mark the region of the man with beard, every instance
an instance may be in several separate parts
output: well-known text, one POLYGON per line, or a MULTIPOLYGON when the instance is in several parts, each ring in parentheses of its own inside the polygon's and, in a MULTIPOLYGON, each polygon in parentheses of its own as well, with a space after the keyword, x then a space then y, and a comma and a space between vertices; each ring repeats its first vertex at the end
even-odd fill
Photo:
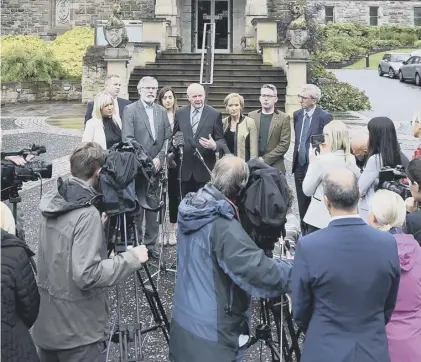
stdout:
POLYGON ((117 255, 111 259, 107 259, 107 244, 104 236, 100 213, 96 206, 100 196, 96 191, 100 171, 105 161, 104 151, 99 144, 89 142, 82 144, 74 150, 70 158, 71 177, 65 181, 59 178, 56 187, 43 196, 40 205, 42 216, 40 225, 38 257, 38 285, 41 298, 38 318, 35 324, 33 334, 35 343, 39 348, 41 362, 61 361, 59 362, 105 361, 106 343, 109 334, 108 289, 142 267, 142 263, 148 261, 146 246, 138 246, 117 255))
MULTIPOLYGON (((130 142, 134 141, 141 145, 149 154, 152 158, 157 173, 163 164, 166 156, 166 140, 170 138, 171 134, 171 127, 169 121, 167 112, 164 107, 155 103, 158 87, 158 83, 156 79, 152 77, 143 77, 139 82, 137 88, 140 95, 140 100, 125 107, 124 115, 122 125, 122 140, 130 142)), ((159 259, 159 250, 157 243, 159 226, 157 218, 157 212, 141 209, 136 216, 136 225, 141 243, 147 246, 150 258, 159 259), (145 218, 145 231, 143 236, 142 225, 145 218)), ((141 184, 136 184, 136 191, 139 199, 142 197, 143 189, 141 184)), ((158 189, 158 177, 156 177, 154 187, 158 189)))

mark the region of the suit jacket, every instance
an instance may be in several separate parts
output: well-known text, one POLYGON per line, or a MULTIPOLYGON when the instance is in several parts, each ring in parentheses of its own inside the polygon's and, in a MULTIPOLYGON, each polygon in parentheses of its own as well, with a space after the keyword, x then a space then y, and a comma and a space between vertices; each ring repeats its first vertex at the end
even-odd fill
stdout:
POLYGON ((350 159, 348 164, 346 164, 345 157, 345 152, 342 150, 337 150, 336 152, 332 152, 315 157, 309 164, 307 172, 303 181, 302 188, 305 195, 312 198, 308 209, 303 220, 308 224, 320 229, 326 227, 329 223, 331 218, 324 201, 324 192, 322 184, 322 178, 325 172, 336 167, 346 167, 350 170, 359 178, 361 173, 356 164, 355 157, 350 154, 350 159))
MULTIPOLYGON (((264 155, 262 157, 265 163, 280 170, 284 173, 286 172, 284 162, 284 155, 289 149, 291 138, 291 134, 290 117, 281 111, 275 110, 270 126, 264 155)), ((253 118, 256 123, 257 133, 259 136, 261 117, 261 110, 257 110, 249 113, 249 117, 253 118)))
MULTIPOLYGON (((126 99, 117 97, 117 103, 118 101, 120 119, 122 120, 123 118, 123 114, 125 106, 131 104, 131 101, 126 99)), ((87 104, 86 114, 85 115, 85 119, 84 123, 86 124, 88 120, 90 120, 92 117, 92 113, 93 109, 94 101, 89 101, 87 104)))
MULTIPOLYGON (((310 140, 311 135, 317 135, 323 133, 323 129, 325 125, 332 121, 332 116, 327 112, 321 108, 317 106, 313 114, 311 121, 310 127, 306 141, 306 159, 308 165, 308 155, 310 140)), ((300 138, 304 115, 304 110, 300 109, 293 113, 293 118, 295 137, 295 141, 293 157, 292 172, 293 173, 295 172, 295 168, 298 161, 298 149, 300 142, 300 138)))
MULTIPOLYGON (((235 155, 241 158, 247 162, 252 158, 258 158, 258 137, 259 137, 254 119, 246 116, 242 116, 237 126, 234 143, 234 151, 235 155)), ((231 119, 230 117, 227 117, 222 120, 223 126, 223 135, 227 132, 230 127, 231 119)), ((224 151, 220 153, 222 157, 224 154, 231 154, 227 146, 226 146, 224 151)))
POLYGON ((293 316, 297 324, 306 334, 302 353, 301 362, 390 362, 385 325, 389 322, 396 303, 400 277, 400 268, 397 244, 393 235, 376 229, 366 224, 361 218, 346 217, 330 221, 328 227, 303 237, 297 245, 292 274, 292 288, 293 316))
POLYGON ((204 106, 195 136, 193 134, 190 118, 191 118, 191 106, 190 105, 179 108, 175 111, 173 134, 179 131, 183 133, 185 145, 184 148, 184 156, 181 175, 181 181, 188 181, 192 176, 196 182, 205 183, 210 180, 210 176, 205 167, 194 153, 195 147, 201 154, 208 168, 212 170, 216 161, 216 152, 226 149, 226 143, 223 136, 222 115, 219 111, 208 105, 204 106), (201 137, 208 138, 210 133, 217 145, 217 150, 204 149, 198 141, 201 137))
MULTIPOLYGON (((101 145, 104 150, 108 149, 107 148, 106 138, 104 128, 103 120, 101 119, 92 118, 87 122, 82 138, 82 142, 95 142, 101 145)), ((119 126, 120 130, 122 126, 120 120, 114 119, 115 123, 119 126)))
POLYGON ((153 138, 148 116, 141 100, 139 100, 134 103, 127 105, 124 110, 122 125, 122 137, 123 141, 130 142, 134 140, 145 148, 152 158, 158 157, 160 159, 161 165, 163 164, 166 150, 166 142, 164 141, 171 137, 171 128, 168 117, 167 112, 164 107, 154 103, 153 107, 155 132, 156 139, 154 140, 153 138))

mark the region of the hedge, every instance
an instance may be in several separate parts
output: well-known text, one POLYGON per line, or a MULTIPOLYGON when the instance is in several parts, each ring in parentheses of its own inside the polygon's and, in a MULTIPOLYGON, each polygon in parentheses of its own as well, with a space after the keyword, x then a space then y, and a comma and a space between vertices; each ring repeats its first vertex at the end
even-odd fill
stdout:
POLYGON ((85 54, 87 47, 94 44, 94 30, 89 27, 77 27, 56 38, 53 42, 49 43, 45 42, 37 36, 25 36, 21 35, 15 36, 9 35, 1 37, 1 81, 43 81, 51 84, 52 79, 81 79, 82 75, 83 57, 85 54))
POLYGON ((357 23, 330 23, 327 25, 319 27, 320 37, 320 41, 315 53, 320 61, 327 62, 338 62, 349 59, 353 57, 362 56, 374 49, 384 47, 421 47, 421 26, 416 27, 397 25, 370 26, 357 23))

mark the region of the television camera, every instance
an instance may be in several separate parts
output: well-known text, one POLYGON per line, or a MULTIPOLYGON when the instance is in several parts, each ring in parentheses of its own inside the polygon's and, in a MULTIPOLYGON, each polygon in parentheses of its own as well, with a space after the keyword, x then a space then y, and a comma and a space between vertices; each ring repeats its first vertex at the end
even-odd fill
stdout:
POLYGON ((48 179, 52 177, 52 164, 45 161, 34 159, 34 157, 44 153, 46 153, 46 147, 33 144, 30 148, 25 148, 19 151, 5 152, 1 152, 1 201, 8 200, 13 204, 13 215, 16 221, 17 217, 17 213, 16 204, 22 201, 19 195, 19 192, 22 188, 24 182, 41 180, 44 178, 48 179), (22 166, 15 165, 12 161, 6 160, 6 158, 11 156, 21 156, 28 162, 22 166))
POLYGON ((382 168, 379 173, 379 181, 377 189, 383 189, 391 191, 396 193, 401 196, 404 200, 411 196, 411 192, 409 186, 402 181, 407 177, 403 166, 398 165, 394 168, 387 166, 382 168))

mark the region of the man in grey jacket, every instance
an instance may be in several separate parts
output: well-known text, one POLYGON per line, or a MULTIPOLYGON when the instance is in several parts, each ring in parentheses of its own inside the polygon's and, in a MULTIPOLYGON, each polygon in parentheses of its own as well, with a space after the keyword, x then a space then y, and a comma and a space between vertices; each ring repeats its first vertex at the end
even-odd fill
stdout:
POLYGON ((96 206, 99 194, 95 190, 98 180, 100 170, 105 160, 103 148, 95 143, 90 142, 82 144, 74 150, 70 158, 71 176, 66 182, 59 178, 56 188, 47 193, 41 200, 40 207, 42 213, 38 254, 38 282, 41 299, 38 318, 35 324, 33 334, 35 343, 39 348, 41 362, 56 362, 105 361, 106 343, 109 333, 109 318, 107 293, 108 289, 142 267, 142 263, 147 262, 147 250, 145 246, 138 246, 117 255, 111 259, 107 259, 107 247, 100 213, 96 206))
MULTIPOLYGON (((157 173, 164 163, 166 155, 167 141, 171 136, 171 128, 166 110, 158 104, 154 103, 158 88, 158 83, 154 77, 144 77, 139 81, 138 88, 140 99, 136 102, 125 107, 122 125, 122 137, 124 141, 132 142, 134 141, 143 146, 152 158, 157 173)), ((152 211, 141 209, 136 218, 136 224, 139 236, 143 244, 147 246, 149 250, 149 256, 155 259, 159 259, 159 252, 156 243, 158 238, 159 226, 157 219, 157 213, 152 211), (145 232, 143 237, 142 225, 145 218, 145 232)), ((138 183, 136 188, 139 199, 143 190, 138 183)), ((155 179, 155 187, 158 187, 158 178, 155 179)))

